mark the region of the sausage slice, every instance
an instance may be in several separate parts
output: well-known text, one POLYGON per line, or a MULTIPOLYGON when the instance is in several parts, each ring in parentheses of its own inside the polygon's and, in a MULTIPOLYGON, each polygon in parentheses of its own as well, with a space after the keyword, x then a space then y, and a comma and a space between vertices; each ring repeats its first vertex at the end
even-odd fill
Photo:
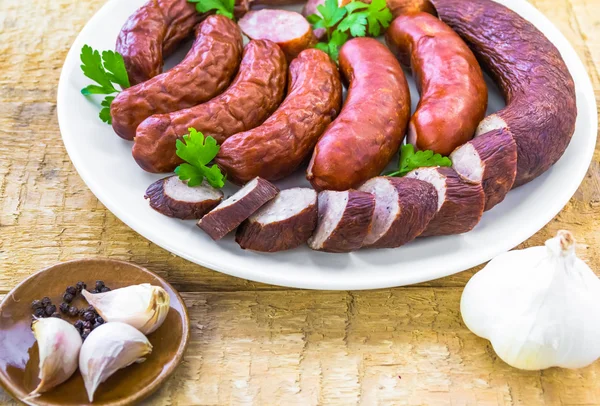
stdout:
POLYGON ((150 116, 138 126, 132 153, 135 160, 145 170, 151 172, 170 172, 183 161, 176 154, 176 140, 181 138, 191 126, 206 136, 212 136, 220 144, 231 135, 251 129, 263 123, 279 105, 284 96, 287 70, 287 64, 283 53, 277 45, 267 40, 253 40, 246 45, 238 74, 229 88, 222 94, 205 103, 186 109, 170 113, 150 116))
POLYGON ((411 67, 421 95, 418 106, 410 121, 408 131, 408 142, 412 144, 419 150, 429 150, 447 156, 457 147, 472 139, 478 125, 485 116, 488 98, 487 89, 481 69, 474 55, 464 42, 449 26, 430 14, 422 12, 397 16, 386 32, 386 41, 391 50, 399 57, 401 63, 407 67, 411 67))
POLYGON ((543 173, 561 157, 569 143, 574 132, 577 110, 574 82, 558 50, 535 26, 505 6, 490 0, 431 0, 440 18, 462 37, 471 48, 484 68, 488 70, 502 92, 507 104, 504 109, 485 118, 479 126, 476 136, 502 127, 509 130, 517 145, 517 174, 513 187, 523 185, 543 173))
POLYGON ((383 248, 392 248, 399 247, 413 240, 422 233, 437 212, 437 204, 438 198, 436 189, 429 183, 416 179, 410 178, 374 177, 361 186, 359 190, 370 193, 375 197, 375 207, 371 227, 363 243, 364 247, 383 248))
POLYGON ((289 64, 288 94, 278 109, 262 125, 251 130, 233 135, 223 143, 215 160, 217 164, 227 172, 228 179, 237 183, 244 183, 257 176, 272 181, 286 177, 298 168, 312 151, 319 138, 327 126, 336 116, 341 106, 342 86, 336 64, 322 51, 315 49, 307 49, 289 64))
POLYGON ((263 9, 261 10, 248 12, 238 23, 243 32, 251 39, 266 39, 277 43, 282 49, 289 61, 297 57, 300 52, 311 47, 316 44, 317 40, 308 21, 299 13, 291 11, 272 9, 263 9))
POLYGON ((480 220, 483 213, 485 200, 484 192, 480 183, 470 183, 462 179, 452 168, 444 167, 427 167, 414 170, 405 176, 409 178, 415 178, 429 183, 435 187, 438 195, 438 207, 437 212, 424 231, 420 236, 432 236, 459 234, 471 231, 480 220))
POLYGON ((214 240, 219 240, 237 227, 263 205, 275 197, 279 191, 277 187, 265 180, 260 178, 255 178, 236 193, 222 202, 204 217, 196 224, 214 240))
POLYGON ((152 208, 160 213, 170 217, 187 220, 188 219, 199 219, 219 204, 223 198, 222 191, 211 186, 205 182, 198 186, 190 187, 176 176, 171 176, 159 180, 150 185, 146 191, 145 195, 145 199, 149 199, 149 203, 152 208))
POLYGON ((238 68, 243 48, 241 31, 235 22, 221 15, 212 15, 202 22, 196 30, 196 39, 191 49, 183 61, 172 69, 149 80, 124 90, 118 94, 111 104, 112 125, 116 133, 123 138, 130 140, 134 138, 136 129, 143 120, 154 114, 166 113, 183 109, 205 102, 223 91, 230 83, 238 68))
POLYGON ((324 191, 318 194, 318 224, 315 232, 308 242, 309 247, 315 250, 340 253, 358 250, 361 246, 369 230, 373 216, 375 205, 375 199, 373 195, 362 191, 351 190, 342 192, 334 191, 324 191))
POLYGON ((237 228, 236 239, 241 248, 264 252, 275 252, 295 248, 306 242, 316 228, 317 220, 317 194, 312 188, 294 188, 281 191, 276 197, 252 215, 237 228))
POLYGON ((453 164, 453 169, 464 179, 472 183, 481 183, 485 196, 485 211, 489 210, 502 201, 510 190, 515 180, 517 168, 517 149, 516 144, 509 131, 505 129, 497 129, 489 132, 468 142, 454 151, 450 156, 453 164))
POLYGON ((400 65, 388 48, 373 38, 355 38, 345 43, 341 48, 339 58, 340 68, 349 85, 347 97, 341 112, 337 118, 327 129, 317 143, 307 171, 307 178, 316 190, 344 190, 359 186, 367 180, 380 174, 397 152, 405 134, 410 112, 410 96, 407 83, 400 65))

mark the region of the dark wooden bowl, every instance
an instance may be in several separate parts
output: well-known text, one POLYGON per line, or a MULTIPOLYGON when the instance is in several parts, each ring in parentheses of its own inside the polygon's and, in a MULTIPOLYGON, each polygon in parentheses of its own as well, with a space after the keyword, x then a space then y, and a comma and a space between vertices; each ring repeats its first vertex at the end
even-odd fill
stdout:
MULTIPOLYGON (((32 301, 47 296, 58 306, 67 286, 82 280, 89 285, 100 279, 113 289, 135 284, 148 283, 163 287, 170 296, 170 310, 163 325, 147 337, 154 349, 143 363, 132 365, 117 372, 99 386, 95 394, 93 405, 127 405, 137 402, 154 392, 176 368, 181 361, 189 340, 189 321, 186 308, 181 297, 166 281, 144 268, 130 263, 107 259, 88 259, 61 263, 47 268, 26 279, 8 294, 0 305, 0 383, 14 398, 31 405, 90 405, 79 370, 67 381, 36 398, 26 399, 28 395, 38 384, 39 360, 37 344, 30 328, 32 311, 30 307, 32 301)), ((82 297, 73 303, 79 307, 86 303, 82 297)))

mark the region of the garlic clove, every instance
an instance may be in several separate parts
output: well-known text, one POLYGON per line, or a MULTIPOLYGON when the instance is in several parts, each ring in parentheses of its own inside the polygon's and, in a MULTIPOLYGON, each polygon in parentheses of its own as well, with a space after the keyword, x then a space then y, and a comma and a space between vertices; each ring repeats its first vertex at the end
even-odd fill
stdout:
POLYGON ((517 368, 529 370, 539 370, 555 366, 567 368, 580 368, 590 364, 600 357, 600 281, 587 264, 576 256, 574 237, 567 231, 559 231, 556 237, 548 240, 544 246, 512 251, 498 256, 491 261, 467 283, 461 298, 461 311, 464 322, 470 330, 479 336, 489 340, 498 356, 508 364, 517 368))
POLYGON ((93 402, 94 394, 98 386, 118 370, 126 367, 136 362, 143 362, 146 356, 152 352, 152 346, 146 337, 139 331, 130 325, 119 322, 108 322, 94 329, 84 342, 79 355, 79 368, 84 380, 85 387, 88 394, 89 401, 93 402))
POLYGON ((93 294, 85 290, 82 293, 85 298, 96 310, 105 321, 110 322, 122 322, 130 325, 136 328, 145 334, 150 334, 160 327, 164 321, 170 309, 170 298, 167 292, 161 287, 146 284, 133 285, 103 293, 93 294))
POLYGON ((66 321, 59 318, 52 317, 48 318, 36 319, 32 324, 32 330, 38 345, 39 351, 39 375, 40 383, 30 395, 36 395, 40 393, 45 392, 67 380, 76 370, 78 366, 78 359, 82 342, 81 336, 75 327, 66 321))

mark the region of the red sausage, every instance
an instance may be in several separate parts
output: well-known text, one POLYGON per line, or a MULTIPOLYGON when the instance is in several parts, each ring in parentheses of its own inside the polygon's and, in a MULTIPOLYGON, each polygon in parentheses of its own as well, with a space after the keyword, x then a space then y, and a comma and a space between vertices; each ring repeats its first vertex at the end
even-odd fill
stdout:
POLYGON ((456 148, 472 138, 478 125, 484 117, 487 105, 487 89, 481 69, 474 55, 460 37, 446 24, 429 14, 422 12, 402 15, 393 21, 386 34, 386 42, 404 65, 412 67, 421 96, 417 109, 410 121, 407 141, 420 150, 432 150, 443 155, 448 155, 456 148))
POLYGON ((307 178, 316 190, 345 190, 359 186, 365 181, 379 174, 396 154, 404 137, 410 113, 410 96, 407 83, 399 63, 386 46, 371 38, 356 38, 347 42, 340 50, 339 62, 342 73, 349 84, 348 95, 340 115, 327 129, 317 144, 307 171, 307 178))

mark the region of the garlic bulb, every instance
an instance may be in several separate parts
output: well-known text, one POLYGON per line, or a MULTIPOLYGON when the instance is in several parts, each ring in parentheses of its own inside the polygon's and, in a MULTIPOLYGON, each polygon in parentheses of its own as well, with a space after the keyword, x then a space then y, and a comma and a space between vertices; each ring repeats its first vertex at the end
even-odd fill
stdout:
POLYGON ((93 402, 94 394, 98 386, 118 370, 137 362, 144 362, 144 356, 150 354, 152 350, 152 346, 146 337, 139 331, 130 325, 118 322, 108 322, 94 329, 84 342, 79 355, 79 368, 84 380, 85 387, 88 394, 89 401, 93 402))
POLYGON ((512 251, 498 256, 491 261, 467 283, 461 298, 461 312, 465 324, 476 335, 489 339, 499 357, 513 367, 529 370, 538 370, 555 366, 567 368, 580 368, 590 364, 600 357, 600 280, 586 264, 575 255, 575 241, 569 231, 559 231, 556 237, 546 241, 545 246, 512 251))
POLYGON ((145 334, 150 334, 161 326, 169 312, 170 304, 170 298, 167 292, 161 287, 146 284, 134 285, 118 289, 103 293, 93 294, 85 290, 82 293, 85 298, 96 310, 105 321, 110 322, 122 322, 130 325, 136 328, 145 334))
POLYGON ((76 371, 78 364, 78 358, 82 342, 81 336, 75 327, 66 321, 59 318, 53 317, 49 318, 36 319, 32 324, 32 330, 38 345, 39 351, 39 375, 40 383, 30 395, 35 395, 46 391, 64 382, 76 371))

